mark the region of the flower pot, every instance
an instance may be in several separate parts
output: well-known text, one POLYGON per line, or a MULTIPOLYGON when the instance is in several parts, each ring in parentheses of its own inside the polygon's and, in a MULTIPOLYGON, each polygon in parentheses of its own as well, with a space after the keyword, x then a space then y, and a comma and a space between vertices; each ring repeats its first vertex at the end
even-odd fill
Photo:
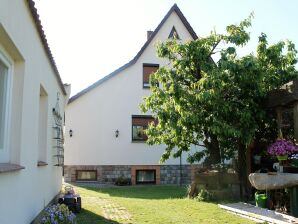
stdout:
POLYGON ((260 155, 256 155, 252 158, 254 158, 254 163, 256 164, 260 164, 261 162, 261 156, 260 155))
POLYGON ((281 155, 277 156, 278 161, 284 161, 288 159, 288 155, 281 155))
POLYGON ((267 207, 267 195, 263 193, 260 193, 256 192, 255 195, 256 206, 258 207, 265 208, 267 207))
POLYGON ((279 160, 277 161, 283 161, 288 160, 288 155, 279 155, 281 156, 277 156, 275 157, 279 160))

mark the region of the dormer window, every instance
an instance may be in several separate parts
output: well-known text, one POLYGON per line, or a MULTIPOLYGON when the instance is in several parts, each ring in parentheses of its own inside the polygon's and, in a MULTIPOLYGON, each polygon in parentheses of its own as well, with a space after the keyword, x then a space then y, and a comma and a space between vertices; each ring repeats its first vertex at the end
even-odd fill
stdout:
POLYGON ((173 26, 168 38, 171 39, 175 39, 180 40, 180 38, 177 31, 176 30, 174 26, 173 26))
POLYGON ((143 88, 150 88, 150 82, 149 84, 150 76, 151 74, 156 72, 159 68, 159 64, 150 64, 144 63, 143 66, 143 88))

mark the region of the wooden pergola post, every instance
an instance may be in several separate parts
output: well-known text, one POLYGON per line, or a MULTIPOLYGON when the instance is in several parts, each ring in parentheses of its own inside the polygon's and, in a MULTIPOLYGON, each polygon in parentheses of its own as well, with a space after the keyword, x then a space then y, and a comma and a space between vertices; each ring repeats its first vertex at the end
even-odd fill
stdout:
POLYGON ((283 138, 282 131, 282 108, 280 107, 278 107, 276 108, 277 120, 278 136, 278 138, 281 138, 279 139, 283 138))
POLYGON ((296 141, 298 142, 298 103, 295 103, 293 107, 293 111, 294 123, 294 136, 296 141))

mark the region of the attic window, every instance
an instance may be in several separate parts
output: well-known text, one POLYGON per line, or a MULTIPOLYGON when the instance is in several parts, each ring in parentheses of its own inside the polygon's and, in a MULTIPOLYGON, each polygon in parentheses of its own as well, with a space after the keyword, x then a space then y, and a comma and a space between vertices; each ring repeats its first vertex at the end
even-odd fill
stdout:
POLYGON ((158 70, 159 66, 158 64, 143 64, 143 88, 150 88, 150 82, 149 84, 150 76, 151 74, 156 72, 158 70))
POLYGON ((171 39, 176 39, 180 40, 180 38, 174 26, 173 26, 168 38, 171 39))

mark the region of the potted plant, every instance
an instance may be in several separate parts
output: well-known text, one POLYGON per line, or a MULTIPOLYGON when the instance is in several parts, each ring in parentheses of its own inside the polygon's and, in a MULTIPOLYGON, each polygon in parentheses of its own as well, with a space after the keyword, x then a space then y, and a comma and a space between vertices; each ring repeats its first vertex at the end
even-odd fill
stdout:
POLYGON ((274 156, 280 161, 283 161, 288 159, 288 156, 298 153, 298 147, 292 142, 288 140, 283 139, 279 139, 271 145, 269 147, 267 151, 269 155, 274 156))

